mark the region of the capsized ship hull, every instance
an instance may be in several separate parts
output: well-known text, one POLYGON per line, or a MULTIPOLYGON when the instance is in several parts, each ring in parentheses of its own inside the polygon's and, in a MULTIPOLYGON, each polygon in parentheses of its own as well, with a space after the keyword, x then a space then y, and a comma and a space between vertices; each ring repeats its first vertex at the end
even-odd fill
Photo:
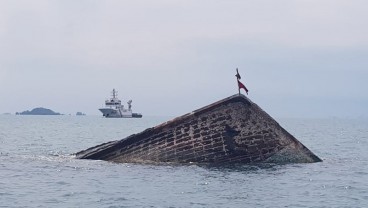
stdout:
POLYGON ((177 118, 123 139, 102 144, 77 153, 76 157, 82 159, 91 159, 104 160, 122 163, 133 162, 141 162, 208 163, 224 164, 233 163, 254 163, 261 162, 284 163, 301 163, 318 162, 323 161, 283 128, 269 115, 249 99, 243 95, 234 95, 177 118))

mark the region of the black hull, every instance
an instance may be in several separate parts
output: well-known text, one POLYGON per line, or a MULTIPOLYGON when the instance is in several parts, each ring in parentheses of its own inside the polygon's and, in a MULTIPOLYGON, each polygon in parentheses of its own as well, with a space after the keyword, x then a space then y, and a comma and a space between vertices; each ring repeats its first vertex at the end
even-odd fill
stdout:
POLYGON ((217 164, 271 162, 274 163, 301 163, 318 162, 322 161, 294 137, 279 125, 276 121, 249 99, 242 95, 235 95, 217 102, 152 128, 150 128, 140 133, 132 135, 124 139, 110 142, 87 149, 76 154, 76 157, 82 159, 91 159, 104 160, 124 163, 129 162, 163 162, 186 163, 192 162, 197 163, 213 163, 217 164))
POLYGON ((132 115, 133 118, 142 118, 142 114, 134 113, 132 115))

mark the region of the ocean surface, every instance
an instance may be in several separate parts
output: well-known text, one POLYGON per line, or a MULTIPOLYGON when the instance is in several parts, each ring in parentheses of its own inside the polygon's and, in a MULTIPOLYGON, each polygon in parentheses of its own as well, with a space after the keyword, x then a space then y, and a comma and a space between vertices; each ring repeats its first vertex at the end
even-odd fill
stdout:
POLYGON ((145 117, 141 119, 108 119, 97 116, 29 116, 0 115, 0 207, 144 207, 348 207, 368 207, 368 119, 276 119, 280 124, 313 152, 324 160, 322 163, 278 165, 274 164, 242 165, 221 167, 201 166, 190 164, 185 165, 151 164, 119 164, 103 161, 81 160, 75 159, 72 154, 104 142, 120 139, 166 121, 169 117, 145 117))

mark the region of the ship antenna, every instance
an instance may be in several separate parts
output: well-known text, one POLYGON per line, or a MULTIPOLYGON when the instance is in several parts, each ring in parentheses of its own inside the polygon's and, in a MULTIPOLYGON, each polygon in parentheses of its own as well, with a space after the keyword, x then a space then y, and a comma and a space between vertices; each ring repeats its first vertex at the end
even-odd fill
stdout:
POLYGON ((116 92, 114 88, 112 92, 113 94, 113 98, 116 98, 116 92))

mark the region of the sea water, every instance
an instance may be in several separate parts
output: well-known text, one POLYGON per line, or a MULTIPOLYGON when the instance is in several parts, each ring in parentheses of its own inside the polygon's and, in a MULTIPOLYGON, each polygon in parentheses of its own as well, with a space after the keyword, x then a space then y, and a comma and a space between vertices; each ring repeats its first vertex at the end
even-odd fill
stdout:
POLYGON ((279 165, 273 164, 222 166, 204 166, 193 164, 178 165, 166 164, 117 164, 112 162, 74 159, 73 153, 108 141, 120 139, 166 121, 168 117, 145 117, 141 119, 108 119, 97 116, 28 116, 0 115, 0 207, 368 207, 368 119, 277 119, 280 124, 313 152, 324 160, 320 163, 279 165))

